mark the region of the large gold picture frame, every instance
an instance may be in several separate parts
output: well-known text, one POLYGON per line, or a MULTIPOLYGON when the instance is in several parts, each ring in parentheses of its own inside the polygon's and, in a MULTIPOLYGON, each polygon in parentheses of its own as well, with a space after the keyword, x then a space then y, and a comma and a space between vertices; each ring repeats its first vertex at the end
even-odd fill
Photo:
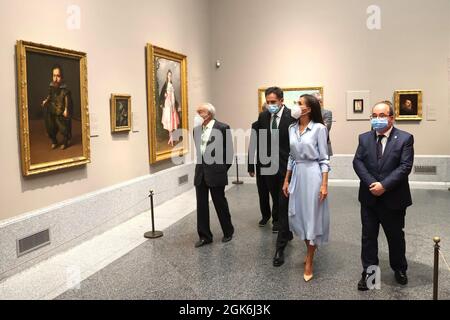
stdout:
POLYGON ((149 153, 150 165, 174 157, 186 155, 189 149, 189 140, 188 115, 187 74, 187 58, 185 55, 176 53, 147 43, 146 50, 147 97, 149 153))
POLYGON ((394 94, 395 108, 395 119, 398 121, 420 121, 424 118, 422 117, 423 111, 423 94, 421 90, 396 90, 394 94))
POLYGON ((22 170, 23 176, 30 176, 87 164, 90 160, 90 138, 88 100, 87 55, 82 52, 19 40, 16 45, 18 102, 19 114, 19 131, 21 150, 22 170), (55 72, 62 82, 58 86, 54 85, 55 72))
POLYGON ((132 121, 131 100, 131 96, 126 94, 111 94, 110 104, 111 122, 111 133, 127 132, 131 131, 132 121))
MULTIPOLYGON (((301 95, 306 94, 311 94, 320 93, 323 100, 323 94, 324 90, 323 87, 317 86, 311 86, 309 87, 282 87, 284 95, 284 104, 289 108, 295 105, 301 95)), ((259 88, 258 91, 258 108, 259 112, 262 112, 265 101, 265 92, 267 88, 259 88)))

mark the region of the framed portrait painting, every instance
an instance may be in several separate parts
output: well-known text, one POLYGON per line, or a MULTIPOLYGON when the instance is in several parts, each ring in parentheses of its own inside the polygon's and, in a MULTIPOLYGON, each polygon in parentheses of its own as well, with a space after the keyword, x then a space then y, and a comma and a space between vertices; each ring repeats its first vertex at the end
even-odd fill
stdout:
POLYGON ((362 99, 354 99, 353 102, 353 112, 356 113, 364 113, 364 100, 362 99))
POLYGON ((87 80, 87 57, 85 53, 24 41, 18 41, 16 45, 18 98, 22 172, 24 176, 29 176, 86 164, 90 162, 90 146, 87 80))
POLYGON ((347 111, 347 120, 350 121, 360 120, 363 121, 368 121, 371 113, 371 105, 370 107, 371 99, 371 92, 368 90, 362 90, 360 91, 347 91, 346 95, 347 111))
POLYGON ((110 103, 111 103, 111 133, 123 132, 127 132, 131 131, 131 113, 131 96, 122 94, 112 94, 110 103))
MULTIPOLYGON (((284 103, 288 108, 292 108, 298 101, 300 97, 305 94, 319 94, 323 97, 323 87, 293 87, 289 88, 282 88, 284 95, 284 103)), ((258 91, 258 102, 259 100, 258 108, 259 112, 263 112, 265 101, 266 101, 265 96, 265 90, 268 88, 259 88, 258 91)))
POLYGON ((188 151, 189 147, 188 143, 189 137, 184 135, 189 133, 188 124, 187 78, 187 59, 185 55, 177 53, 148 44, 146 48, 147 94, 149 148, 150 165, 170 158, 174 156, 184 156, 188 151))
POLYGON ((422 90, 397 90, 394 94, 395 108, 396 120, 416 121, 422 120, 422 90))

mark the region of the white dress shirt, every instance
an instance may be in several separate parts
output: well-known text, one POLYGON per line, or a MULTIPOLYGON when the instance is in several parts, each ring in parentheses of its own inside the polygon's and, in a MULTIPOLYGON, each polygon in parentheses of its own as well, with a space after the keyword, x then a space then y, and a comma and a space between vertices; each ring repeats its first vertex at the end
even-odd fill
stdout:
MULTIPOLYGON (((393 127, 391 127, 388 131, 383 134, 386 137, 382 138, 381 142, 382 146, 382 151, 383 155, 386 147, 386 145, 392 131, 393 127)), ((377 139, 378 141, 378 136, 382 135, 377 132, 377 139)))
POLYGON ((215 123, 215 121, 213 118, 206 126, 202 126, 201 145, 201 151, 202 155, 204 154, 206 150, 207 144, 211 135, 212 130, 215 123))
POLYGON ((279 128, 279 126, 284 109, 284 106, 282 106, 282 107, 278 113, 277 114, 273 114, 271 115, 270 124, 270 129, 272 133, 272 129, 273 117, 275 117, 276 115, 277 119, 276 117, 277 128, 279 128))

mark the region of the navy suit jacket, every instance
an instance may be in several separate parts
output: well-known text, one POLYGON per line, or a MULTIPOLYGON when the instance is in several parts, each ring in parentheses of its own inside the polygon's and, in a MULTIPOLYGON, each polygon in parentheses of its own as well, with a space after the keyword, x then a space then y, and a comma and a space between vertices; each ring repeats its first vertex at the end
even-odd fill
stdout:
POLYGON ((414 137, 410 134, 394 127, 387 142, 382 159, 378 163, 376 152, 376 146, 377 140, 375 131, 367 132, 359 136, 359 144, 353 162, 353 166, 356 173, 360 179, 359 200, 363 206, 375 206, 379 200, 384 203, 388 209, 395 210, 401 210, 406 208, 412 204, 412 200, 410 190, 408 177, 412 169, 414 158, 414 137), (387 191, 380 197, 376 197, 370 192, 369 187, 373 182, 380 182, 387 191))

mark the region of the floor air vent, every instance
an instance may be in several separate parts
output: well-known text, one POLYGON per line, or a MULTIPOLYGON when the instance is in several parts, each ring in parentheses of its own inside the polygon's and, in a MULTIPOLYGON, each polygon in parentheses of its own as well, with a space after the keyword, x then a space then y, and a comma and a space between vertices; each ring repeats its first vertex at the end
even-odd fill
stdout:
POLYGON ((184 176, 179 177, 179 185, 182 185, 188 183, 188 175, 184 175, 184 176))
POLYGON ((437 175, 437 167, 435 166, 414 166, 414 172, 415 174, 430 175, 437 175))
POLYGON ((37 233, 27 237, 20 239, 17 240, 17 253, 18 257, 22 256, 43 247, 50 244, 50 233, 49 228, 45 230, 37 233))

